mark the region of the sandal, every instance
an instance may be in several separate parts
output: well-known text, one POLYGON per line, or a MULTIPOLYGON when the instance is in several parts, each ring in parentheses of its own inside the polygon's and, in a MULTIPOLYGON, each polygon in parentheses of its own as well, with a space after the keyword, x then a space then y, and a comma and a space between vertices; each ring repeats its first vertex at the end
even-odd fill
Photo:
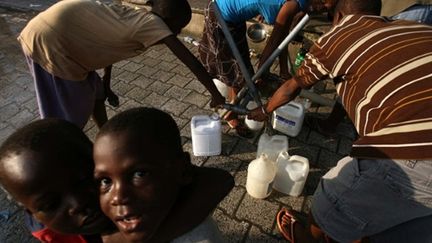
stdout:
POLYGON ((278 212, 276 219, 278 228, 280 232, 286 240, 292 243, 295 243, 294 231, 294 227, 297 222, 298 222, 289 209, 283 208, 278 212), (286 231, 289 230, 289 232, 286 231))
MULTIPOLYGON (((280 232, 286 240, 292 243, 295 243, 295 235, 294 237, 295 227, 296 223, 299 223, 301 225, 307 225, 307 217, 298 212, 286 208, 282 208, 278 213, 276 217, 277 225, 280 232)), ((323 239, 324 243, 333 243, 336 242, 332 240, 328 235, 323 232, 323 239)))
POLYGON ((302 225, 306 225, 307 221, 306 217, 302 215, 301 216, 299 212, 296 212, 290 209, 284 208, 282 208, 278 213, 276 217, 276 220, 279 231, 287 241, 292 242, 290 243, 295 243, 294 238, 294 227, 296 223, 298 223, 302 225))
POLYGON ((246 126, 242 120, 234 119, 227 121, 228 126, 236 131, 237 135, 244 138, 253 138, 254 134, 252 130, 251 130, 246 126))

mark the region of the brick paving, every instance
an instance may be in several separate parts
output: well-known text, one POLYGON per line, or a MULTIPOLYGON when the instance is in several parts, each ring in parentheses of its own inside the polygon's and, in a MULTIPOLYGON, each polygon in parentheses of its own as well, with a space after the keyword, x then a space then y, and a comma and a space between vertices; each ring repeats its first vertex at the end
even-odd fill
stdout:
MULTIPOLYGON (((338 138, 331 140, 326 138, 304 125, 298 137, 289 138, 289 154, 305 156, 309 159, 311 168, 303 194, 298 197, 291 197, 274 191, 269 198, 262 200, 254 199, 247 194, 245 187, 248 163, 256 157, 258 133, 253 139, 244 139, 237 137, 225 124, 223 130, 222 155, 210 157, 191 157, 194 164, 225 169, 235 177, 235 186, 231 192, 219 205, 213 214, 227 242, 284 242, 278 232, 275 220, 276 213, 283 207, 291 207, 305 213, 309 212, 311 198, 321 176, 341 158, 349 152, 354 135, 352 128, 347 122, 338 127, 338 138)), ((213 112, 209 107, 210 96, 189 70, 164 46, 155 46, 139 56, 114 64, 112 85, 114 90, 120 97, 120 108, 114 108, 107 105, 109 117, 121 111, 137 106, 150 106, 159 108, 171 114, 180 128, 185 150, 192 152, 191 143, 190 120, 192 116, 200 114, 209 114, 213 112)), ((0 6, 0 142, 4 141, 6 137, 19 127, 39 118, 32 80, 16 38, 19 32, 36 12, 28 10, 20 11, 0 6)), ((22 220, 22 210, 14 203, 9 201, 4 194, 0 192, 0 242, 35 242, 24 228, 22 220)), ((315 91, 331 98, 335 97, 334 86, 329 82, 323 82, 315 87, 315 91)), ((325 116, 331 108, 312 106, 306 115, 325 116)), ((84 130, 92 140, 98 129, 90 120, 84 130)), ((196 55, 196 46, 187 45, 196 55)))

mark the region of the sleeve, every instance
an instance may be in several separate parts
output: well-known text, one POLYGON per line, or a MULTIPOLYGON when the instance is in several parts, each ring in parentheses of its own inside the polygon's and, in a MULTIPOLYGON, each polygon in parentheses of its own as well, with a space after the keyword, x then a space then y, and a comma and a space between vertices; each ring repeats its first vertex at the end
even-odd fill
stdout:
POLYGON ((85 239, 85 238, 80 235, 68 235, 60 234, 51 230, 47 228, 44 228, 44 229, 37 231, 32 232, 32 235, 37 239, 42 242, 49 243, 88 243, 85 239))
POLYGON ((136 23, 137 27, 135 28, 137 31, 133 33, 132 38, 137 41, 143 44, 145 48, 149 48, 161 40, 173 34, 172 32, 162 19, 156 15, 148 11, 147 16, 146 16, 136 23))
POLYGON ((329 75, 329 62, 324 50, 319 46, 315 43, 311 48, 308 53, 307 53, 303 63, 298 70, 294 78, 300 87, 307 89, 309 88, 319 81, 325 78, 329 75))

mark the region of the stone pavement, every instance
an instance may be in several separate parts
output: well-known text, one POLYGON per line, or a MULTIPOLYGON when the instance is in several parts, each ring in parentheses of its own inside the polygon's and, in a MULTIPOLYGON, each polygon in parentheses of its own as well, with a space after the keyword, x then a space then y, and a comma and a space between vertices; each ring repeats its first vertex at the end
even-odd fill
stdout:
MULTIPOLYGON (((338 127, 338 138, 330 140, 305 126, 297 137, 289 139, 289 154, 305 156, 309 159, 311 167, 306 186, 301 197, 290 197, 274 191, 269 198, 262 200, 254 199, 247 194, 245 187, 248 163, 256 157, 258 133, 253 140, 238 138, 225 124, 223 132, 223 155, 210 157, 191 157, 194 164, 225 169, 235 177, 235 187, 231 192, 219 205, 213 214, 227 242, 284 242, 278 231, 275 220, 276 213, 283 207, 291 207, 305 213, 309 212, 311 198, 321 176, 341 158, 349 152, 354 135, 352 128, 347 122, 338 127)), ((116 109, 106 105, 110 117, 125 109, 141 106, 153 106, 168 112, 174 117, 181 130, 185 150, 192 152, 191 143, 190 118, 195 115, 213 113, 208 104, 210 99, 208 93, 189 70, 164 46, 155 46, 141 55, 115 64, 113 72, 113 89, 120 97, 120 107, 116 109)), ((19 32, 36 12, 26 7, 24 11, 18 11, 16 7, 6 4, 9 1, 16 4, 15 0, 4 0, 0 6, 0 143, 16 129, 38 118, 38 113, 32 80, 16 38, 19 32)), ((35 242, 25 230, 22 220, 22 210, 14 203, 9 201, 4 193, 0 193, 0 242, 10 243, 25 242, 35 242)), ((334 86, 329 82, 323 82, 314 89, 328 98, 335 98, 334 86)), ((322 116, 329 112, 330 108, 313 106, 306 115, 322 116)), ((98 130, 91 120, 85 128, 86 133, 93 139, 98 130)), ((196 55, 196 47, 189 45, 188 46, 196 55)), ((24 1, 29 6, 30 1, 24 1)), ((44 1, 45 5, 51 1, 44 1)))

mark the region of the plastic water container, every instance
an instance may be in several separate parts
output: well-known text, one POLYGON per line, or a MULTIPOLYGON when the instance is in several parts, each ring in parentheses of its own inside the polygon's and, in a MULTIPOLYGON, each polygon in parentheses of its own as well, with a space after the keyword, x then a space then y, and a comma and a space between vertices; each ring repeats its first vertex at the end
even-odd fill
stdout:
MULTIPOLYGON (((256 120, 248 119, 246 116, 245 121, 245 123, 248 128, 254 131, 257 131, 263 128, 264 124, 264 122, 254 121, 256 120)), ((247 106, 247 109, 250 110, 254 109, 258 107, 255 101, 250 101, 247 106)))
POLYGON ((272 123, 272 127, 276 130, 293 137, 297 136, 301 130, 303 123, 305 112, 304 106, 300 103, 292 101, 280 107, 273 111, 272 123))
POLYGON ((266 133, 263 133, 260 137, 259 139, 257 153, 257 158, 263 153, 267 154, 269 160, 270 160, 275 163, 278 157, 280 152, 288 151, 288 139, 286 136, 282 135, 277 135, 271 136, 266 133))
POLYGON ((221 81, 217 79, 213 79, 213 81, 216 87, 221 94, 223 96, 227 99, 228 99, 229 89, 229 88, 226 84, 221 81))
POLYGON ((272 191, 272 184, 276 174, 276 164, 268 159, 266 154, 261 154, 261 156, 250 163, 248 167, 246 186, 246 191, 247 189, 248 194, 255 198, 262 199, 266 198, 272 191))
POLYGON ((194 156, 208 156, 219 155, 221 152, 221 124, 219 116, 216 113, 211 116, 205 115, 201 115, 193 116, 191 122, 192 144, 192 148, 194 156))
POLYGON ((276 163, 277 167, 277 171, 275 179, 272 187, 276 190, 289 195, 297 197, 301 194, 305 184, 309 171, 309 162, 307 158, 297 155, 289 156, 287 152, 282 152, 279 156, 276 163))

